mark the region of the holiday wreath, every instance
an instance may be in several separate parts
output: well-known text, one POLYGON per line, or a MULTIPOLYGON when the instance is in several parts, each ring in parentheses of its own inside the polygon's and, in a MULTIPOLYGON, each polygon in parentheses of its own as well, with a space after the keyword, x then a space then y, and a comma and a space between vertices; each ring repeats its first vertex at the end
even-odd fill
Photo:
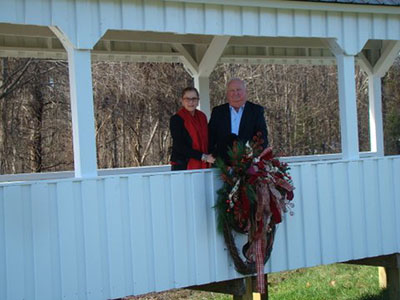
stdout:
POLYGON ((292 214, 293 187, 288 165, 278 160, 271 148, 263 149, 261 134, 257 134, 251 141, 244 144, 239 141, 235 141, 228 151, 228 162, 218 158, 216 164, 220 170, 223 185, 218 191, 218 197, 216 206, 218 217, 218 227, 223 233, 226 244, 238 272, 244 274, 252 274, 257 273, 257 288, 260 293, 265 293, 264 274, 264 266, 271 254, 276 225, 281 222, 283 213, 288 211, 292 214), (246 234, 248 240, 242 249, 244 260, 240 257, 233 237, 232 230, 246 234))

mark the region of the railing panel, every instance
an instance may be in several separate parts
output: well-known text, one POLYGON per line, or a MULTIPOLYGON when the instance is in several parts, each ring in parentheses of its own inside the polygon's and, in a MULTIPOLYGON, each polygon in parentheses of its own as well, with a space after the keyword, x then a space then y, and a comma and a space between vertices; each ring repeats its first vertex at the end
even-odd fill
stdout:
MULTIPOLYGON (((0 185, 0 296, 4 299, 108 299, 237 278, 242 276, 235 271, 222 237, 217 231, 216 213, 212 208, 216 200, 216 192, 222 184, 214 170, 123 175, 85 179, 69 179, 7 184, 0 185)), ((264 270, 271 272, 400 252, 399 242, 400 222, 400 191, 397 182, 400 177, 400 156, 347 162, 330 162, 294 164, 291 171, 296 188, 294 216, 285 216, 285 222, 279 225, 271 258, 264 270)), ((237 235, 239 249, 244 240, 243 235, 237 235)))
POLYGON ((324 221, 324 226, 320 227, 321 236, 321 259, 323 264, 329 264, 337 261, 337 253, 336 230, 336 219, 335 206, 332 182, 332 167, 328 164, 319 164, 317 167, 316 177, 318 178, 318 202, 319 212, 315 210, 315 213, 319 213, 319 219, 324 221))
POLYGON ((379 197, 377 180, 376 167, 376 160, 368 160, 363 163, 363 169, 362 173, 364 184, 364 192, 365 214, 366 223, 367 243, 367 250, 368 256, 375 256, 380 255, 382 249, 380 240, 381 230, 380 216, 379 197))
POLYGON ((75 202, 72 196, 73 186, 73 182, 59 182, 56 187, 56 200, 57 210, 56 215, 58 219, 59 240, 60 258, 60 266, 61 288, 62 292, 67 299, 73 299, 74 291, 80 291, 79 286, 82 279, 81 275, 78 252, 81 248, 77 233, 78 226, 77 221, 78 214, 75 208, 75 202))
MULTIPOLYGON (((349 194, 347 170, 347 163, 332 164, 332 179, 334 199, 335 206, 336 226, 336 240, 338 247, 336 248, 338 261, 342 261, 350 257, 352 257, 352 231, 350 223, 349 204, 349 194)), ((325 204, 322 198, 321 201, 322 201, 321 205, 325 204)))
POLYGON ((386 175, 391 173, 391 165, 389 160, 378 160, 377 170, 379 189, 379 197, 376 199, 379 199, 381 216, 381 238, 382 242, 383 254, 389 254, 395 252, 397 248, 397 241, 394 237, 399 236, 396 231, 396 227, 394 226, 396 218, 395 211, 395 205, 394 201, 395 197, 392 186, 397 182, 392 178, 386 175))
POLYGON ((303 211, 304 232, 305 264, 307 266, 312 266, 321 263, 320 242, 319 216, 318 211, 319 204, 317 194, 317 180, 315 170, 315 165, 306 165, 301 167, 301 183, 302 187, 301 192, 303 201, 302 205, 303 211))
POLYGON ((367 256, 367 234, 365 229, 366 225, 365 215, 363 213, 365 210, 364 198, 364 194, 362 184, 362 164, 359 162, 350 162, 348 166, 348 174, 349 196, 350 222, 352 233, 352 250, 353 256, 358 258, 367 256))
MULTIPOLYGON (((286 218, 287 224, 287 236, 288 258, 288 269, 294 269, 299 268, 304 265, 305 257, 305 252, 304 243, 305 239, 304 230, 303 209, 304 199, 302 196, 302 192, 303 188, 301 184, 300 176, 301 166, 293 166, 291 172, 293 179, 293 183, 296 188, 295 193, 295 203, 294 214, 291 218, 286 218), (290 251, 290 249, 296 249, 296 251, 290 251)), ((272 253, 273 257, 276 252, 279 256, 279 254, 275 247, 272 253)), ((275 258, 271 257, 271 266, 274 259, 275 258)), ((280 228, 278 227, 277 235, 280 232, 280 228)))

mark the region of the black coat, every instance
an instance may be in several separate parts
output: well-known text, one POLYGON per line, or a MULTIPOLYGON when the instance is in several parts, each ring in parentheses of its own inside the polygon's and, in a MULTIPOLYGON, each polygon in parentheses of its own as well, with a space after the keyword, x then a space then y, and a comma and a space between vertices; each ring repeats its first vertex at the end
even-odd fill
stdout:
POLYGON ((191 157, 200 161, 203 153, 192 148, 192 140, 187 130, 184 125, 184 121, 179 115, 175 114, 170 119, 170 130, 173 140, 171 157, 172 167, 173 170, 187 170, 187 163, 191 157))
MULTIPOLYGON (((212 112, 209 124, 209 152, 226 160, 227 158, 227 147, 232 143, 231 124, 231 118, 229 104, 228 103, 215 107, 212 112)), ((251 139, 259 132, 261 132, 264 142, 264 148, 268 146, 268 137, 266 124, 264 114, 264 108, 261 106, 248 101, 247 101, 244 108, 240 123, 238 136, 239 140, 246 142, 251 139)))

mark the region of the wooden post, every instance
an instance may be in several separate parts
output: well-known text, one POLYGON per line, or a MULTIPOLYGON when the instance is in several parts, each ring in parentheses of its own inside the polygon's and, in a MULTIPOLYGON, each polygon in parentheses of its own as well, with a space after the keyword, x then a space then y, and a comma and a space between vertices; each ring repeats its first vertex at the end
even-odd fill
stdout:
POLYGON ((209 86, 209 77, 207 76, 203 76, 195 75, 194 78, 194 84, 195 86, 198 90, 200 94, 200 101, 199 106, 203 113, 205 113, 209 120, 211 112, 210 107, 210 100, 209 91, 210 93, 209 86))
POLYGON ((356 93, 355 84, 355 63, 353 55, 338 54, 336 55, 338 70, 339 96, 340 119, 341 139, 343 158, 347 160, 354 159, 359 159, 358 125, 357 118, 356 93))
POLYGON ((378 75, 372 75, 372 74, 368 76, 369 90, 369 115, 370 137, 370 144, 372 152, 376 152, 380 156, 384 156, 383 128, 382 113, 382 108, 381 77, 378 75))
POLYGON ((94 119, 93 96, 91 66, 91 51, 86 49, 67 48, 69 72, 71 101, 72 121, 73 143, 74 155, 75 177, 92 177, 97 176, 97 167, 94 119))

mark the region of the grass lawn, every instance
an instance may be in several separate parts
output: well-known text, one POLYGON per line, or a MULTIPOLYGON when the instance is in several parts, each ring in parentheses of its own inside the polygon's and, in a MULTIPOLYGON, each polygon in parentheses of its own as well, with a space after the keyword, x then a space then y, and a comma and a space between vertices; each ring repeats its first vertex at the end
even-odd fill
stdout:
MULTIPOLYGON (((333 265, 316 267, 272 274, 269 275, 269 299, 274 300, 369 300, 374 300, 387 299, 386 292, 379 288, 378 267, 359 266, 340 264, 333 265)), ((232 299, 232 296, 212 293, 184 290, 177 290, 168 292, 153 294, 131 298, 136 300, 173 300, 180 299, 203 300, 225 300, 232 299)))

